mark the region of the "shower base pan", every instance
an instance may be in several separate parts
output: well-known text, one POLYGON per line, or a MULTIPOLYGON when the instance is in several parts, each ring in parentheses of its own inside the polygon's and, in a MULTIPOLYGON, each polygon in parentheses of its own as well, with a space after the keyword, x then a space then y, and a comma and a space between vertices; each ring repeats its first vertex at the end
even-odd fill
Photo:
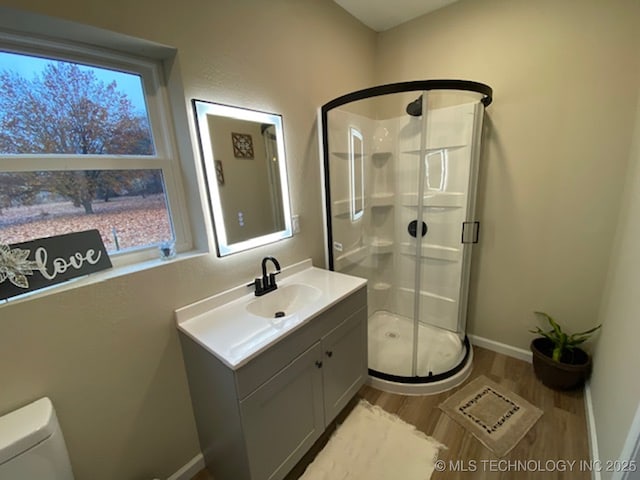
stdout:
POLYGON ((375 388, 388 392, 409 395, 420 395, 440 393, 460 385, 471 374, 473 354, 471 346, 466 338, 462 341, 452 332, 420 323, 418 329, 417 376, 412 376, 413 348, 413 320, 385 311, 377 311, 368 318, 368 346, 369 384, 375 388))

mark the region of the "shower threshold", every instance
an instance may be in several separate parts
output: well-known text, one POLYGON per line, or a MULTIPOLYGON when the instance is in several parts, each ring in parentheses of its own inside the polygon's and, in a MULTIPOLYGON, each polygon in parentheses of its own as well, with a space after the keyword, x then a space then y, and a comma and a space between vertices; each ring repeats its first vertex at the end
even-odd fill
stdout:
POLYGON ((461 384, 471 372, 473 355, 471 347, 467 339, 461 340, 454 332, 420 323, 418 329, 417 375, 412 375, 413 353, 413 320, 387 311, 376 311, 368 319, 368 344, 369 384, 382 390, 394 393, 423 395, 443 392, 461 384))

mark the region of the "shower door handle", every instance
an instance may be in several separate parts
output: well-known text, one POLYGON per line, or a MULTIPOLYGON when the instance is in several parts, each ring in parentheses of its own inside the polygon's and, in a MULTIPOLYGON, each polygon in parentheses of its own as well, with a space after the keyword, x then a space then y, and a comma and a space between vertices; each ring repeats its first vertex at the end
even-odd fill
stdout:
POLYGON ((480 222, 477 221, 473 222, 462 222, 462 230, 461 243, 466 244, 477 244, 479 240, 479 236, 480 222))

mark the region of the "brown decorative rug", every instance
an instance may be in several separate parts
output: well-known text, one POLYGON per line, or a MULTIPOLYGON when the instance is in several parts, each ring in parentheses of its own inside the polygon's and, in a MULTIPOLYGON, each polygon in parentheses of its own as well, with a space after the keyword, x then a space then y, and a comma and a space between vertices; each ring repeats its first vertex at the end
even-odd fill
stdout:
POLYGON ((521 397, 483 376, 480 376, 452 395, 439 406, 441 410, 470 432, 482 443, 500 457, 505 456, 522 439, 544 412, 521 397))

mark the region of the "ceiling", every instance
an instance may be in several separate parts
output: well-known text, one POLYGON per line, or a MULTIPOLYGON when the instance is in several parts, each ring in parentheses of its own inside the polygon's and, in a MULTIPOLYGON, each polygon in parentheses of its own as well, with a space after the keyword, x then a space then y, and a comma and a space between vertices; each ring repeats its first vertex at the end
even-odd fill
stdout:
POLYGON ((333 0, 340 6, 363 23, 376 31, 380 32, 453 3, 458 0, 333 0))

